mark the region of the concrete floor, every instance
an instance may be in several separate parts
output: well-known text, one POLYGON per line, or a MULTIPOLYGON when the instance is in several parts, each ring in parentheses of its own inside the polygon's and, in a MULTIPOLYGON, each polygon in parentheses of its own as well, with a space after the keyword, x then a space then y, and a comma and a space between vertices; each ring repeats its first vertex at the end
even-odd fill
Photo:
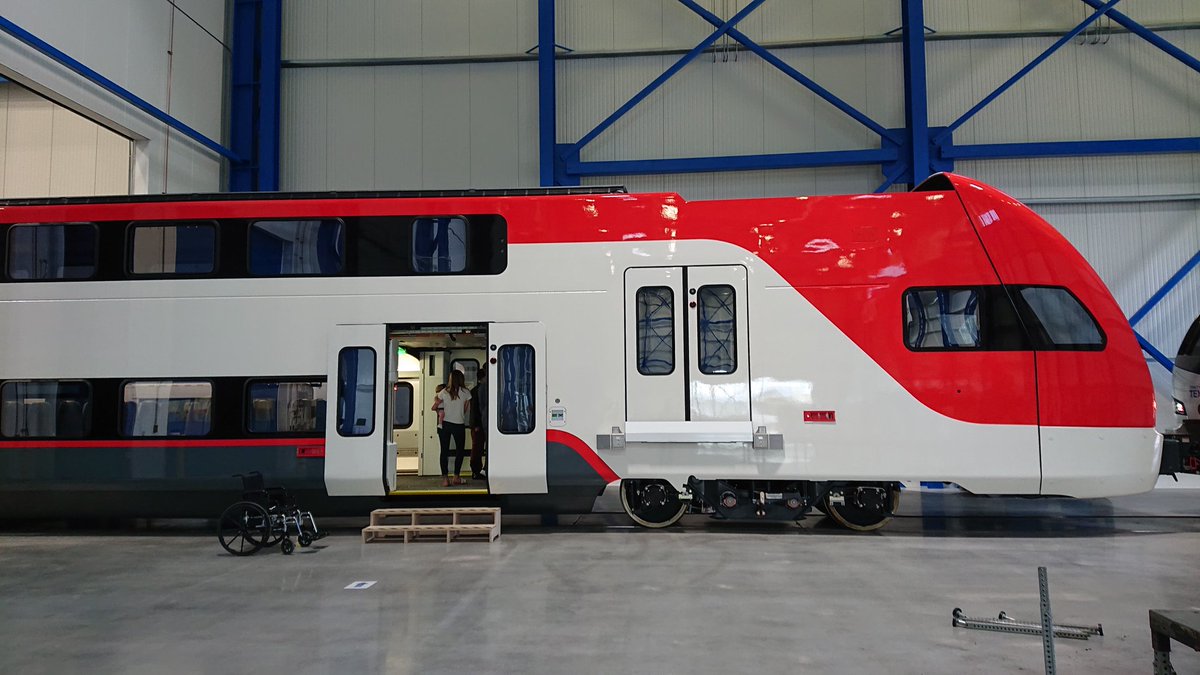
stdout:
MULTIPOLYGON (((1152 671, 1147 609, 1200 607, 1200 490, 1159 490, 1145 496, 1087 502, 987 499, 933 492, 907 494, 899 517, 879 535, 854 535, 816 519, 793 525, 719 523, 695 515, 666 532, 630 528, 622 515, 588 515, 546 528, 530 517, 505 517, 503 536, 493 544, 468 542, 363 545, 351 521, 314 547, 285 558, 275 550, 246 558, 230 558, 197 523, 173 523, 125 533, 54 531, 0 533, 0 673, 236 673, 263 672, 376 673, 613 673, 1042 673, 1041 638, 951 628, 951 609, 961 607, 971 615, 1038 617, 1037 565, 1048 566, 1054 615, 1060 622, 1103 623, 1106 636, 1085 642, 1056 641, 1060 673, 1131 673, 1152 671), (357 579, 377 582, 367 590, 344 590, 357 579)), ((1175 651, 1178 672, 1200 673, 1200 656, 1175 651)))

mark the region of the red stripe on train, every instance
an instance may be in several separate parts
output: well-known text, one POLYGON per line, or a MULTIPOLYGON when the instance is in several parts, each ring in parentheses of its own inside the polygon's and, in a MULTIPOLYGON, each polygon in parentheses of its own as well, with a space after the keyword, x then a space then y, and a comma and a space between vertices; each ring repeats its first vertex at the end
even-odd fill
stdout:
POLYGON ((581 439, 567 432, 556 430, 547 430, 547 441, 560 444, 566 446, 575 452, 590 465, 605 482, 610 483, 619 480, 619 476, 581 439))
POLYGON ((84 440, 72 441, 67 439, 19 441, 0 441, 0 449, 51 448, 148 448, 213 447, 274 447, 299 446, 298 450, 314 451, 319 446, 320 454, 307 454, 303 456, 324 456, 325 439, 319 438, 289 438, 283 439, 162 439, 144 440, 140 439, 88 441, 84 440))

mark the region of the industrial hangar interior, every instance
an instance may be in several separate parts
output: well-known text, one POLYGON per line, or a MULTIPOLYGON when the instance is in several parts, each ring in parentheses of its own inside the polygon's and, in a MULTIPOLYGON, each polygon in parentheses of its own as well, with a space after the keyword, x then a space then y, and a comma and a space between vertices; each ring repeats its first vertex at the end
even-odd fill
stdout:
POLYGON ((1173 0, 0 0, 0 594, 2 672, 721 672, 1200 672, 1200 476, 1200 2, 1173 0))

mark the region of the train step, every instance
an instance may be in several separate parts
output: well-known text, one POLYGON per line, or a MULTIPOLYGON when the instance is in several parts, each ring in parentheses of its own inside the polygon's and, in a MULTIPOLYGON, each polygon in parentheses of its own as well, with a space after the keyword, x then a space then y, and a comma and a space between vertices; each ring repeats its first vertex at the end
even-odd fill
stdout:
POLYGON ((489 543, 500 535, 500 509, 496 507, 464 507, 460 508, 400 508, 378 509, 372 512, 369 526, 362 530, 363 542, 368 543, 379 541, 401 541, 407 543, 423 536, 437 535, 449 542, 463 537, 486 538, 489 543))

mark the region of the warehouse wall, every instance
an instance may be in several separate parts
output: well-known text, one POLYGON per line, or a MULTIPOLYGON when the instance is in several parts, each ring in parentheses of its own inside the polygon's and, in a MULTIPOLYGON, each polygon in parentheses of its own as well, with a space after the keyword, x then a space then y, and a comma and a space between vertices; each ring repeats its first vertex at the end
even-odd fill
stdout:
POLYGON ((0 85, 0 198, 58 196, 127 194, 130 186, 131 140, 21 87, 12 83, 0 85))
MULTIPOLYGON (((223 127, 226 49, 223 42, 226 31, 226 0, 42 0, 0 0, 1 15, 209 137, 221 141, 223 127)), ((57 102, 87 115, 134 142, 132 189, 140 193, 215 191, 222 189, 222 164, 216 155, 46 57, 5 34, 0 34, 0 72, 23 84, 29 84, 57 102)))
MULTIPOLYGON (((536 0, 284 0, 283 188, 287 189, 440 188, 536 185, 538 180, 537 63, 520 59, 536 42, 536 0), (485 58, 494 62, 444 62, 485 58)), ((1200 246, 1200 201, 1143 202, 1148 198, 1200 194, 1200 155, 961 162, 956 168, 1031 202, 1090 258, 1130 315, 1200 246)), ((700 57, 582 151, 584 160, 637 159, 878 147, 878 137, 750 53, 728 50, 700 57)), ((959 143, 1200 136, 1200 76, 1135 36, 1088 34, 1071 43, 954 134, 959 143)), ((678 54, 615 54, 691 47, 709 34, 710 26, 674 0, 558 0, 557 39, 562 46, 599 57, 558 62, 558 141, 575 141, 679 58, 678 54)), ((769 0, 738 28, 761 43, 774 44, 780 57, 886 127, 904 126, 901 46, 878 39, 900 25, 898 0, 769 0), (846 42, 805 47, 811 41, 846 42)), ((1052 43, 1056 36, 995 34, 1067 30, 1086 16, 1079 0, 926 0, 926 24, 939 35, 969 38, 928 42, 930 124, 947 125, 1052 43)), ((873 191, 882 180, 878 167, 595 178, 589 184, 620 183, 639 191, 672 190, 692 199, 873 191)), ((1190 53, 1200 55, 1200 26, 1200 4, 1190 0, 1144 0, 1121 9, 1145 25, 1174 27, 1163 35, 1190 53)), ((1138 328, 1165 351, 1173 351, 1200 305, 1200 276, 1198 271, 1138 328)), ((704 0, 701 4, 725 17, 745 6, 745 0, 704 0)))

